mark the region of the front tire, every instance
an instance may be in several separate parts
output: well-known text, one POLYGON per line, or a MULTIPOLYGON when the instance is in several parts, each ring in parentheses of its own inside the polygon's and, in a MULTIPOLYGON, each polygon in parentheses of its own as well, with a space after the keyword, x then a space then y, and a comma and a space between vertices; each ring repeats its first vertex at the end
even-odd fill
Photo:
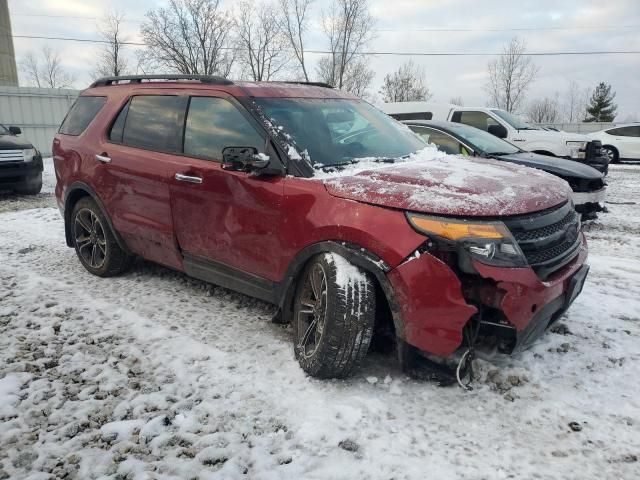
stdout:
POLYGON ((307 265, 297 286, 294 302, 293 330, 295 355, 304 371, 313 377, 325 378, 346 377, 366 355, 373 334, 376 308, 375 287, 369 275, 361 269, 348 262, 345 258, 333 253, 316 255, 307 265))
POLYGON ((619 163, 619 155, 618 150, 613 147, 608 145, 602 147, 601 150, 602 155, 608 158, 610 164, 615 164, 619 163))
POLYGON ((132 257, 120 248, 105 216, 94 200, 88 197, 84 197, 78 201, 73 210, 71 217, 71 229, 73 237, 73 242, 78 258, 87 271, 97 276, 104 277, 115 276, 127 270, 132 262, 132 257))

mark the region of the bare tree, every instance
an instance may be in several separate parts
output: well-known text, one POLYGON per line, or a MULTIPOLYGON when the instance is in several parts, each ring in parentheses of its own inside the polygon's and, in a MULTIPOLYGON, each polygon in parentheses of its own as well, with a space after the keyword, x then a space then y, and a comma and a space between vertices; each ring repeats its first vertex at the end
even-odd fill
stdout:
POLYGON ((281 22, 282 29, 290 45, 299 64, 305 81, 309 82, 309 76, 305 61, 304 37, 308 28, 308 11, 314 0, 280 0, 281 22))
POLYGON ((248 72, 253 81, 266 81, 270 80, 285 68, 292 58, 287 50, 288 42, 279 22, 275 6, 267 3, 257 5, 248 1, 244 1, 239 4, 239 10, 235 20, 239 55, 239 59, 244 72, 248 72))
POLYGON ((537 75, 539 69, 526 54, 526 42, 515 37, 503 49, 503 54, 497 59, 490 61, 488 65, 489 78, 486 88, 492 105, 503 109, 509 112, 514 112, 523 102, 526 91, 537 75))
POLYGON ((356 89, 362 92, 367 88, 368 84, 362 88, 366 81, 370 82, 375 74, 368 67, 368 63, 361 53, 363 48, 372 38, 372 30, 375 20, 369 11, 368 0, 333 0, 330 9, 322 13, 322 26, 329 43, 329 54, 320 60, 318 66, 318 73, 322 81, 349 91, 356 89))
POLYGON ((424 69, 417 66, 411 60, 401 66, 394 72, 385 76, 380 92, 385 102, 429 101, 433 96, 426 85, 424 69))
POLYGON ((95 77, 115 76, 126 74, 128 70, 128 62, 123 53, 123 42, 127 41, 122 32, 122 24, 125 18, 123 13, 116 11, 109 11, 105 15, 102 21, 98 26, 98 32, 106 43, 101 46, 98 54, 95 72, 95 77))
POLYGON ((233 27, 233 19, 220 6, 220 0, 169 0, 168 7, 148 11, 146 19, 141 26, 141 35, 147 47, 140 56, 146 70, 164 69, 185 74, 199 74, 228 76, 235 60, 234 49, 231 43, 231 34, 233 27))
POLYGON ((575 80, 571 80, 568 85, 563 104, 563 114, 566 121, 570 123, 576 120, 581 112, 580 106, 581 100, 580 86, 575 80))
POLYGON ((38 55, 33 52, 28 52, 20 63, 21 70, 27 78, 27 83, 37 87, 48 88, 67 88, 72 87, 75 80, 73 76, 66 71, 62 65, 59 52, 54 51, 48 46, 44 46, 38 55))
POLYGON ((454 105, 460 106, 464 106, 464 102, 462 97, 460 96, 456 96, 458 97, 453 97, 450 99, 450 103, 454 105))
POLYGON ((527 112, 529 121, 533 123, 555 123, 560 119, 559 102, 559 96, 557 93, 555 98, 546 98, 533 100, 530 104, 527 112))
POLYGON ((19 68, 22 73, 26 79, 26 84, 41 88, 40 69, 40 62, 34 52, 30 51, 24 55, 19 63, 19 68))

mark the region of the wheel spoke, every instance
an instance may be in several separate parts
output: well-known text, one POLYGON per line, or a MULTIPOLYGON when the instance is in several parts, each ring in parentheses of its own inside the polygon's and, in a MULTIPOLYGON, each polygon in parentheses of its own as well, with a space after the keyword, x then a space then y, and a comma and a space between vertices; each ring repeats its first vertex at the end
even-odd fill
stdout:
POLYGON ((86 219, 82 218, 82 213, 79 213, 76 217, 76 223, 78 223, 81 227, 83 229, 88 233, 91 233, 91 226, 86 223, 86 219))
POLYGON ((314 297, 317 301, 320 295, 320 285, 318 284, 317 273, 318 269, 314 268, 311 273, 310 276, 310 281, 314 297))
POLYGON ((92 250, 90 262, 90 265, 95 268, 97 265, 96 258, 97 248, 97 247, 94 243, 92 250))
POLYGON ((299 346, 306 354, 306 349, 307 345, 312 329, 315 330, 316 324, 317 323, 315 319, 309 324, 309 325, 304 335, 299 344, 299 346))
POLYGON ((96 243, 104 258, 105 255, 106 257, 106 241, 98 239, 96 243))
POLYGON ((299 313, 308 314, 314 314, 316 309, 316 304, 312 301, 307 299, 303 299, 299 301, 301 306, 299 313))
POLYGON ((91 239, 88 237, 84 237, 86 238, 77 238, 76 241, 76 246, 77 244, 79 250, 81 251, 82 250, 88 246, 92 245, 91 239))

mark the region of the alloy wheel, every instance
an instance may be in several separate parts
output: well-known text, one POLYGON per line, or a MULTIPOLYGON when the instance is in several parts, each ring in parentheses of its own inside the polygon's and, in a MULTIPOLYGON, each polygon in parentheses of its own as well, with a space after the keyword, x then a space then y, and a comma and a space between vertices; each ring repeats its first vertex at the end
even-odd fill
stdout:
POLYGON ((84 262, 92 268, 99 269, 103 266, 106 260, 107 250, 107 245, 104 228, 100 220, 94 212, 87 208, 83 208, 77 212, 74 222, 74 231, 75 241, 78 253, 84 262))
POLYGON ((609 148, 603 147, 601 150, 602 154, 608 159, 610 163, 614 163, 615 161, 615 154, 613 150, 609 148))
POLYGON ((326 273, 322 265, 316 263, 309 271, 305 279, 299 295, 299 304, 298 316, 296 320, 298 322, 297 329, 299 337, 296 341, 298 349, 301 355, 308 357, 312 356, 316 351, 321 341, 325 328, 327 308, 327 278, 326 273))

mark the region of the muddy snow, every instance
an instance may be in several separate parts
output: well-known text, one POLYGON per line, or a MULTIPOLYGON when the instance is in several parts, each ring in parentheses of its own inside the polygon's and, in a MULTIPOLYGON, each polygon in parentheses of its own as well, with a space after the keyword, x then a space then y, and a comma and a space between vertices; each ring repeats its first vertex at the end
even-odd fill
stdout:
POLYGON ((324 382, 305 376, 293 358, 290 329, 271 323, 272 306, 142 261, 129 274, 113 279, 99 279, 88 274, 65 245, 62 221, 50 192, 33 198, 0 195, 0 478, 221 479, 496 479, 507 478, 640 479, 640 199, 640 166, 613 166, 609 180, 609 212, 587 227, 592 269, 584 291, 566 317, 529 350, 512 358, 499 357, 477 362, 478 379, 472 392, 411 379, 401 373, 392 357, 371 353, 351 379, 324 382))

